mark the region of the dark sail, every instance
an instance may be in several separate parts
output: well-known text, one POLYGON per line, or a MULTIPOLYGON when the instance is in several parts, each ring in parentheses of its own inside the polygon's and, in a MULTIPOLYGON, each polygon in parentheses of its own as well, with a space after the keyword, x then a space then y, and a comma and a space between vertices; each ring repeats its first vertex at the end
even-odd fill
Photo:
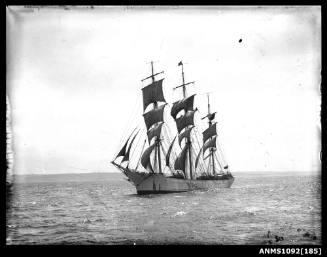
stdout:
POLYGON ((149 85, 143 88, 142 87, 143 99, 143 105, 144 111, 148 105, 152 103, 158 102, 158 101, 162 102, 166 102, 163 94, 162 85, 163 79, 157 81, 155 81, 149 85))
MULTIPOLYGON (((178 132, 176 136, 169 126, 171 123, 167 118, 166 102, 163 85, 163 79, 157 80, 157 76, 165 72, 154 72, 153 62, 151 60, 151 74, 140 81, 148 81, 145 87, 141 89, 143 98, 143 116, 145 125, 147 129, 142 148, 138 147, 138 142, 142 133, 136 130, 130 135, 120 150, 116 158, 120 156, 119 160, 128 164, 127 166, 117 163, 113 159, 112 163, 126 175, 129 181, 133 183, 136 187, 138 194, 157 192, 154 193, 173 192, 189 189, 191 190, 209 187, 212 183, 206 183, 206 180, 230 180, 232 177, 228 169, 227 164, 221 151, 218 139, 217 123, 215 121, 216 112, 212 113, 209 102, 209 92, 208 95, 208 111, 202 119, 206 118, 209 125, 203 130, 193 129, 198 123, 194 120, 199 117, 194 115, 197 110, 195 100, 196 94, 190 95, 187 89, 189 85, 195 83, 186 81, 184 75, 184 66, 182 62, 177 65, 181 66, 182 83, 175 86, 174 89, 182 90, 182 96, 183 98, 169 106, 170 113, 176 124, 178 132), (228 176, 215 177, 218 171, 225 172, 228 176), (134 157, 137 158, 137 166, 130 168, 134 162, 134 157), (148 180, 142 186, 143 180, 148 180), (201 140, 198 136, 202 136, 203 142, 201 140), (144 174, 145 169, 149 175, 144 174), (201 147, 200 152, 196 151, 201 147), (165 160, 165 165, 161 162, 165 160), (148 184, 150 178, 150 188, 148 184), (163 131, 164 122, 165 126, 163 131), (148 141, 149 145, 145 142, 148 141)), ((223 187, 230 187, 231 183, 223 183, 223 187)))
POLYGON ((169 165, 170 163, 170 159, 169 161, 170 157, 170 156, 172 149, 173 146, 176 138, 177 137, 176 135, 169 147, 166 157, 166 166, 170 167, 169 165))
POLYGON ((193 108, 194 98, 195 94, 191 96, 181 100, 174 103, 173 104, 171 111, 171 116, 175 119, 176 119, 176 115, 182 110, 185 110, 185 112, 193 110, 193 108))
POLYGON ((141 159, 141 163, 144 168, 148 170, 148 169, 153 172, 153 171, 150 160, 150 156, 153 150, 156 146, 156 143, 153 144, 146 149, 143 153, 141 159))
POLYGON ((125 155, 122 160, 122 162, 127 161, 129 161, 129 157, 131 148, 134 141, 136 137, 139 132, 139 130, 134 136, 130 143, 127 151, 125 155))
POLYGON ((177 119, 176 118, 176 122, 178 133, 182 132, 181 131, 181 130, 190 125, 194 125, 194 116, 195 110, 193 111, 189 111, 184 115, 181 117, 177 119))
POLYGON ((154 124, 158 122, 163 122, 163 117, 164 107, 167 105, 165 104, 160 106, 156 109, 153 109, 150 111, 144 114, 143 114, 145 122, 148 131, 153 124, 154 124))
POLYGON ((203 143, 204 143, 211 137, 217 135, 216 124, 218 123, 215 123, 213 124, 202 133, 203 135, 203 143))
POLYGON ((163 124, 164 123, 161 123, 157 124, 147 132, 148 140, 149 144, 151 143, 151 139, 155 137, 160 138, 162 128, 163 124))
POLYGON ((136 129, 136 127, 128 138, 126 142, 120 151, 117 155, 115 159, 119 157, 120 156, 125 156, 126 152, 127 145, 129 140, 136 129))
POLYGON ((215 147, 216 149, 216 136, 212 138, 203 145, 203 155, 207 149, 210 148, 215 147))
POLYGON ((178 136, 179 144, 180 146, 182 141, 184 138, 185 138, 189 140, 190 140, 190 136, 191 130, 195 127, 193 126, 192 126, 188 128, 178 136))
POLYGON ((183 149, 182 150, 182 151, 177 158, 174 164, 174 169, 177 170, 182 170, 184 173, 185 176, 185 165, 186 155, 188 147, 188 145, 185 145, 183 149))

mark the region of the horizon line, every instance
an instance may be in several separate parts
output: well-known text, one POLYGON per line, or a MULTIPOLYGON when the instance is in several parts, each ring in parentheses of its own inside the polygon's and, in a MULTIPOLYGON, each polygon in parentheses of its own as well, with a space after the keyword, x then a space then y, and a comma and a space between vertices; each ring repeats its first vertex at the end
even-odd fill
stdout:
MULTIPOLYGON (((6 176, 24 176, 43 175, 68 175, 87 174, 122 174, 123 176, 123 173, 118 171, 112 172, 104 172, 99 171, 97 172, 79 172, 55 173, 39 173, 21 174, 15 174, 9 175, 9 174, 6 176)), ((259 173, 266 174, 271 172, 272 173, 283 173, 281 172, 288 173, 321 173, 321 169, 320 171, 233 171, 233 173, 259 173)))

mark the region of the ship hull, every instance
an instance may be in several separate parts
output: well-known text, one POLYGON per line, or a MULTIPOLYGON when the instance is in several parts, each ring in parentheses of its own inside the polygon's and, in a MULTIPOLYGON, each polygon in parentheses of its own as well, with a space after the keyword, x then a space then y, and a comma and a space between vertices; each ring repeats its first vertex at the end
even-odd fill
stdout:
POLYGON ((191 191, 198 190, 206 190, 222 188, 230 188, 234 181, 234 177, 230 177, 225 179, 215 180, 199 180, 181 179, 177 178, 167 177, 162 174, 154 173, 156 174, 142 174, 135 172, 131 171, 127 169, 124 173, 129 179, 129 181, 133 183, 136 188, 137 194, 143 195, 148 194, 157 194, 178 193, 191 191))

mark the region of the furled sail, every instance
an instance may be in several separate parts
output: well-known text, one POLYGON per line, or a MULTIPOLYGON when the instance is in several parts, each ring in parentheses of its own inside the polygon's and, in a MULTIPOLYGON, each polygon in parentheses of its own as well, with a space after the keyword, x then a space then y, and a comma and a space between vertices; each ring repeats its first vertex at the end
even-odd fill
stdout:
POLYGON ((134 135, 134 136, 130 143, 127 151, 122 160, 122 162, 127 161, 129 161, 129 157, 131 148, 134 141, 136 137, 140 130, 134 135))
POLYGON ((162 85, 163 79, 157 81, 155 81, 149 85, 143 88, 142 87, 143 99, 143 105, 144 111, 148 105, 159 101, 164 102, 166 102, 163 94, 162 85))
POLYGON ((215 112, 210 114, 209 113, 208 118, 210 121, 214 119, 215 117, 215 113, 217 112, 215 112))
POLYGON ((177 170, 182 170, 184 173, 185 176, 185 166, 186 154, 188 149, 188 145, 185 145, 182 150, 178 157, 177 158, 174 164, 174 169, 177 170))
POLYGON ((203 155, 207 149, 210 148, 215 147, 216 149, 216 136, 215 136, 212 138, 203 145, 203 155))
POLYGON ((176 122, 178 133, 182 132, 181 131, 181 130, 190 125, 194 125, 194 114, 196 110, 192 111, 189 111, 184 115, 181 117, 177 119, 176 118, 176 122))
POLYGON ((203 119, 208 118, 209 121, 212 121, 215 117, 216 112, 212 113, 208 113, 204 118, 203 116, 202 121, 203 119))
POLYGON ((194 127, 195 126, 190 126, 192 127, 189 127, 183 132, 178 136, 179 145, 181 145, 182 140, 185 138, 189 140, 190 140, 190 134, 192 130, 194 127))
POLYGON ((156 146, 156 143, 154 143, 146 149, 143 153, 141 158, 141 162, 142 166, 146 169, 148 169, 153 172, 154 172, 152 168, 150 160, 150 156, 153 150, 156 146))
POLYGON ((202 133, 203 135, 203 143, 204 143, 211 137, 217 135, 216 124, 218 123, 215 123, 213 124, 202 133))
POLYGON ((163 122, 163 118, 164 106, 165 108, 166 104, 164 104, 155 109, 153 109, 150 111, 144 114, 143 114, 145 122, 147 129, 148 130, 154 124, 158 122, 163 122))
POLYGON ((177 136, 178 135, 176 135, 169 147, 166 157, 166 166, 170 167, 169 163, 170 165, 170 156, 174 143, 177 136))
POLYGON ((193 108, 194 98, 195 94, 191 96, 181 100, 174 103, 173 104, 171 111, 171 115, 175 120, 177 115, 181 110, 185 110, 185 112, 193 110, 193 108))
POLYGON ((148 140, 149 144, 151 143, 151 139, 155 137, 160 138, 162 128, 163 124, 163 122, 158 124, 157 124, 147 132, 148 140))

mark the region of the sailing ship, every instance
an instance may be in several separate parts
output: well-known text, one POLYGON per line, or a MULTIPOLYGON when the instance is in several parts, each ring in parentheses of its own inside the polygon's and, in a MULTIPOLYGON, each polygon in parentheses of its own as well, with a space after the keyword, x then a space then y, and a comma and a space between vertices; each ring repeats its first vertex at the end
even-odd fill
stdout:
POLYGON ((139 129, 135 128, 115 156, 111 163, 126 175, 128 181, 134 185, 138 194, 154 194, 173 193, 221 188, 230 188, 234 180, 223 154, 218 140, 217 127, 215 120, 216 112, 211 112, 210 108, 209 93, 208 94, 208 113, 200 121, 206 119, 209 125, 202 133, 202 141, 197 119, 198 108, 194 108, 194 99, 196 94, 188 95, 185 87, 195 82, 185 82, 183 61, 177 64, 181 66, 182 76, 182 84, 172 89, 182 89, 183 97, 172 104, 171 109, 164 96, 163 83, 164 78, 156 80, 157 76, 164 73, 164 71, 154 73, 153 61, 151 64, 151 75, 141 80, 142 82, 151 79, 151 83, 142 88, 144 124, 139 129), (138 142, 134 143, 137 137, 141 138, 145 141, 140 151, 138 142), (169 124, 169 119, 174 119, 170 122, 175 123, 176 129, 169 124), (145 133, 138 133, 143 129, 145 133), (134 148, 133 154, 130 150, 134 148), (148 145, 144 150, 147 141, 148 145))

